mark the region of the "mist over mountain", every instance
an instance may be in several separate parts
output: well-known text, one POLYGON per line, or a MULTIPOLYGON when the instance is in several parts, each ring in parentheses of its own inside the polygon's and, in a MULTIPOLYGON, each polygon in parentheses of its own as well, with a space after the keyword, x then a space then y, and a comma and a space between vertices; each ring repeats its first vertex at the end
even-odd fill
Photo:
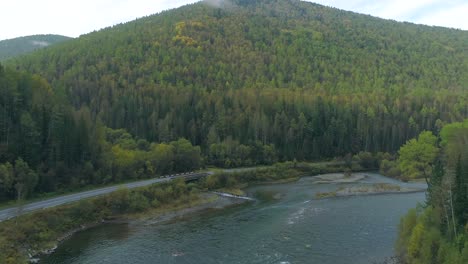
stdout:
POLYGON ((46 47, 71 39, 71 38, 65 36, 57 35, 52 35, 34 35, 5 40, 0 41, 0 61, 3 61, 13 57, 21 55, 46 47))

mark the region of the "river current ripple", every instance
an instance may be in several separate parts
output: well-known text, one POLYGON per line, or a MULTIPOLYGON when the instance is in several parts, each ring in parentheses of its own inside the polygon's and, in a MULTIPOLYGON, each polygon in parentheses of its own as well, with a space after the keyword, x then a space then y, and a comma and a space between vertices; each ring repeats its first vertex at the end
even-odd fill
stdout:
POLYGON ((387 194, 319 199, 314 198, 317 192, 332 191, 342 186, 352 186, 358 184, 387 183, 397 184, 403 187, 424 187, 423 184, 409 184, 390 179, 374 173, 367 173, 368 177, 359 183, 341 184, 314 184, 314 177, 306 177, 296 182, 287 184, 258 186, 247 189, 249 196, 258 198, 255 202, 250 202, 230 208, 193 214, 178 220, 152 225, 107 224, 79 233, 63 243, 53 254, 44 258, 40 263, 53 264, 129 263, 133 264, 178 263, 210 264, 219 263, 294 263, 367 264, 380 263, 386 258, 392 256, 400 218, 411 208, 424 201, 425 193, 387 194))

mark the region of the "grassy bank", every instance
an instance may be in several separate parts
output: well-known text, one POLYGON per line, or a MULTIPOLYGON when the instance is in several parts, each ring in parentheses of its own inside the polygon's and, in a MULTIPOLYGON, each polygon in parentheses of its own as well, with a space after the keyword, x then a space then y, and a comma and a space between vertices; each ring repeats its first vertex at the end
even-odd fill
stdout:
POLYGON ((84 226, 99 223, 103 220, 129 217, 148 211, 155 210, 159 212, 189 206, 198 200, 199 191, 196 185, 186 183, 182 180, 177 180, 169 183, 159 184, 132 190, 123 189, 108 195, 92 199, 85 200, 68 205, 39 211, 34 213, 25 215, 0 223, 0 263, 12 264, 27 263, 29 257, 54 247, 60 240, 69 235, 70 231, 82 229, 84 226))
POLYGON ((263 167, 253 170, 247 170, 235 172, 219 172, 209 176, 202 180, 201 186, 205 189, 211 190, 220 189, 237 189, 244 188, 250 185, 259 184, 278 184, 291 182, 295 181, 304 176, 312 176, 320 174, 341 172, 362 171, 363 169, 360 165, 356 164, 351 167, 351 168, 344 164, 337 164, 332 163, 328 164, 322 163, 306 163, 286 162, 284 163, 279 163, 269 167, 263 167))
POLYGON ((213 190, 219 190, 233 193, 239 195, 244 194, 240 189, 253 184, 278 183, 283 183, 296 180, 303 176, 342 171, 346 170, 343 165, 334 166, 323 164, 316 164, 287 162, 268 167, 236 172, 218 172, 203 179, 196 183, 186 183, 181 179, 166 183, 162 183, 130 190, 122 189, 111 194, 66 205, 39 211, 12 219, 0 223, 0 263, 27 263, 30 256, 36 255, 55 246, 64 238, 86 226, 98 224, 105 220, 136 218, 151 214, 159 214, 169 211, 190 207, 203 202, 199 194, 204 191, 213 190))

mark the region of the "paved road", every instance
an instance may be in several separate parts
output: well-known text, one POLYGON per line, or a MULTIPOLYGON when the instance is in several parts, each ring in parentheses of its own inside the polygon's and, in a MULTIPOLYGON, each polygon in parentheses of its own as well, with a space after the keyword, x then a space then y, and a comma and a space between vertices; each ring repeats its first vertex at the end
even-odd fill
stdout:
MULTIPOLYGON (((30 203, 25 205, 20 208, 16 207, 0 210, 0 222, 26 213, 69 203, 113 192, 121 188, 126 188, 130 189, 150 185, 156 183, 167 181, 170 181, 177 178, 193 179, 203 177, 214 173, 210 171, 202 173, 188 173, 173 175, 168 175, 163 177, 146 180, 114 186, 97 189, 58 197, 36 202, 30 203)), ((246 168, 223 169, 224 172, 238 172, 258 169, 264 167, 250 167, 246 168)), ((323 162, 319 163, 315 163, 313 164, 332 165, 338 165, 343 162, 323 162)))
POLYGON ((203 177, 212 173, 208 172, 206 173, 190 173, 174 175, 170 175, 159 178, 157 178, 119 185, 108 187, 72 194, 62 196, 41 201, 30 203, 25 205, 21 207, 14 207, 2 210, 0 210, 0 222, 14 217, 20 215, 30 212, 46 208, 48 208, 73 202, 88 198, 94 197, 113 192, 121 188, 127 188, 129 189, 141 187, 157 183, 168 181, 179 178, 191 179, 203 177))

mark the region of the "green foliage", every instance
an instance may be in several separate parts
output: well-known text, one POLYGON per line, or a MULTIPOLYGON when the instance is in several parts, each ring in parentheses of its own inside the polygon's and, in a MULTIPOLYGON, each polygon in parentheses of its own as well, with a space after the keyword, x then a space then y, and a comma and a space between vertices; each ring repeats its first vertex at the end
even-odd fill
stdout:
POLYGON ((259 168, 255 170, 250 170, 235 172, 223 173, 225 172, 210 175, 204 179, 201 185, 205 188, 211 190, 223 188, 231 188, 241 184, 251 183, 255 183, 271 181, 275 181, 288 178, 292 178, 298 175, 298 171, 292 169, 288 166, 280 165, 279 164, 272 168, 259 168))
POLYGON ((17 194, 18 199, 21 199, 31 194, 34 190, 37 184, 38 180, 37 174, 33 170, 29 168, 28 164, 20 158, 15 162, 14 170, 15 180, 15 187, 17 194))
POLYGON ((139 179, 176 172, 198 169, 202 164, 200 147, 194 146, 187 140, 182 139, 164 144, 151 143, 146 140, 134 137, 124 129, 108 129, 100 122, 99 118, 93 117, 88 107, 84 106, 76 110, 69 104, 61 89, 54 89, 42 78, 6 69, 0 67, 0 201, 29 197, 39 193, 68 190, 93 184, 104 184, 132 179, 139 179))
POLYGON ((14 173, 13 166, 9 163, 8 162, 4 164, 0 164, 0 199, 4 199, 9 196, 9 191, 10 193, 13 188, 15 179, 14 178, 14 173))
POLYGON ((29 53, 42 48, 62 42, 71 39, 68 37, 57 35, 35 35, 29 36, 5 40, 0 41, 0 62, 11 58, 29 53))
MULTIPOLYGON (((454 192, 453 203, 454 210, 459 224, 463 224, 467 223, 468 219, 468 156, 464 156, 464 160, 462 162, 461 155, 458 160, 455 172, 454 192)), ((468 146, 466 143, 464 147, 468 146)))
POLYGON ((440 133, 441 139, 441 144, 445 149, 447 157, 447 165, 451 168, 455 168, 456 164, 458 160, 461 156, 468 157, 468 118, 462 122, 458 122, 446 125, 442 129, 440 133))
POLYGON ((468 243, 465 243, 465 238, 468 234, 466 233, 461 234, 457 239, 460 243, 448 240, 443 234, 440 229, 440 224, 438 221, 438 213, 432 207, 428 207, 422 211, 421 209, 417 212, 413 208, 402 220, 399 229, 399 237, 396 245, 397 253, 405 259, 406 263, 437 264, 461 264, 467 261, 466 255, 468 243))
POLYGON ((397 161, 396 160, 392 160, 384 159, 380 164, 379 172, 383 175, 394 178, 398 178, 401 176, 401 172, 397 165, 397 161))
POLYGON ((153 170, 160 173, 162 175, 170 173, 173 169, 174 165, 174 149, 173 145, 162 143, 160 144, 152 144, 149 152, 148 153, 147 160, 149 160, 153 170))
POLYGON ((369 152, 366 152, 362 151, 352 157, 352 161, 350 162, 356 162, 360 164, 363 168, 368 169, 374 169, 379 167, 379 163, 381 163, 381 156, 384 155, 383 153, 379 155, 375 155, 369 152))
POLYGON ((0 262, 14 264, 27 263, 27 253, 38 253, 43 250, 50 248, 71 231, 80 230, 83 225, 96 224, 107 218, 111 219, 129 214, 142 212, 148 209, 161 209, 165 207, 177 206, 197 199, 196 191, 191 189, 182 181, 153 185, 132 190, 123 189, 104 196, 50 209, 46 209, 18 217, 13 220, 4 221, 0 223, 0 262))
MULTIPOLYGON (((441 145, 443 146, 445 155, 445 165, 450 174, 445 176, 445 180, 450 182, 450 188, 453 193, 453 208, 457 220, 457 224, 463 226, 467 223, 468 219, 468 140, 468 118, 466 121, 449 124, 443 127, 441 131, 441 145)), ((443 182, 439 185, 443 187, 443 182)))
MULTIPOLYGON (((120 138, 113 141, 116 145, 112 146, 110 155, 106 156, 106 164, 110 164, 110 172, 112 177, 112 181, 120 181, 126 179, 138 179, 163 175, 174 172, 184 172, 199 169, 201 165, 201 152, 199 146, 193 146, 188 140, 182 139, 167 143, 155 144, 144 143, 144 148, 137 147, 137 143, 129 134, 125 132, 125 139, 120 138)), ((107 129, 108 132, 115 135, 112 129, 107 129)), ((123 130, 116 133, 122 133, 123 130)))
MULTIPOLYGON (((462 264, 468 262, 468 245, 467 241, 468 233, 468 152, 466 151, 468 144, 466 140, 468 136, 467 121, 447 125, 441 129, 441 142, 443 154, 438 157, 432 169, 431 175, 428 181, 427 207, 423 209, 411 210, 401 221, 398 241, 396 247, 398 255, 402 257, 406 263, 462 264), (457 161, 451 160, 457 156, 457 161)), ((427 149, 414 147, 414 145, 424 143, 431 146, 429 149, 433 149, 434 137, 428 133, 425 140, 421 136, 410 144, 416 149, 427 149)), ((414 156, 410 158, 422 162, 414 156)))
POLYGON ((239 186, 245 186, 245 184, 252 184, 270 182, 270 183, 283 182, 286 180, 296 179, 301 176, 307 175, 308 176, 326 173, 339 172, 343 171, 344 167, 335 165, 327 166, 305 163, 296 164, 293 162, 285 162, 283 163, 277 163, 272 166, 264 168, 258 168, 254 170, 241 170, 227 173, 225 172, 215 173, 204 178, 201 183, 201 187, 210 190, 225 188, 231 188, 239 186))
POLYGON ((408 213, 400 220, 398 239, 396 244, 396 248, 397 254, 405 258, 407 257, 408 244, 412 231, 415 226, 417 222, 417 213, 416 209, 410 209, 408 213))
POLYGON ((9 199, 13 197, 19 200, 26 198, 32 194, 33 194, 38 182, 38 176, 36 172, 30 168, 26 162, 23 159, 19 158, 15 162, 13 167, 9 162, 4 164, 0 164, 0 199, 9 199))
POLYGON ((169 143, 173 146, 174 152, 174 158, 173 162, 174 166, 174 170, 177 172, 182 172, 191 170, 195 168, 198 169, 201 164, 201 152, 200 147, 196 146, 194 147, 191 142, 185 139, 180 139, 169 143))
POLYGON ((454 263, 444 257, 442 259, 439 252, 442 248, 445 241, 441 232, 436 210, 431 207, 424 208, 426 209, 418 208, 418 210, 413 209, 401 220, 399 228, 399 237, 396 245, 397 253, 401 256, 409 263, 433 264, 446 263, 454 263))
POLYGON ((266 165, 270 165, 278 161, 276 148, 272 145, 265 145, 258 141, 251 146, 244 145, 234 140, 228 139, 222 142, 210 144, 208 155, 208 163, 216 166, 229 168, 233 167, 252 166, 261 164, 266 165))
POLYGON ((437 139, 431 132, 425 131, 419 135, 417 139, 413 139, 409 140, 406 144, 401 147, 399 151, 398 166, 402 173, 402 177, 406 179, 413 179, 423 177, 427 178, 430 175, 433 162, 434 162, 439 152, 439 148, 437 146, 437 139))
POLYGON ((443 199, 444 199, 441 195, 443 190, 442 189, 442 182, 445 174, 445 170, 441 160, 437 160, 433 167, 432 172, 430 178, 428 182, 427 197, 427 204, 433 205, 435 206, 439 206, 443 203, 443 199))
POLYGON ((301 1, 264 1, 233 1, 237 4, 224 9, 198 3, 92 33, 54 47, 11 61, 9 65, 40 74, 52 83, 55 89, 66 87, 70 102, 75 108, 88 107, 94 118, 100 118, 107 127, 124 129, 137 138, 161 143, 185 138, 200 148, 209 163, 229 167, 240 165, 271 164, 278 160, 315 160, 360 152, 395 152, 405 142, 425 130, 436 132, 445 123, 459 121, 468 116, 466 90, 468 75, 468 56, 465 51, 468 35, 462 31, 387 21, 329 8, 301 1), (265 146, 261 152, 258 145, 265 146))
MULTIPOLYGON (((386 152, 394 153, 402 144, 422 131, 439 131, 445 123, 459 121, 468 116, 466 89, 468 78, 468 57, 464 51, 468 36, 461 31, 392 22, 328 8, 319 5, 298 1, 262 1, 237 1, 226 9, 209 6, 202 2, 109 28, 9 61, 7 70, 0 66, 0 164, 11 163, 21 157, 38 175, 37 193, 71 189, 92 184, 102 184, 190 170, 209 164, 224 167, 249 166, 289 160, 315 160, 358 153, 359 164, 350 166, 374 167, 380 161, 372 160, 367 153, 386 152), (12 68, 39 74, 44 78, 13 71, 12 68)), ((404 166, 413 178, 422 168, 404 166)), ((3 199, 11 199, 15 196, 10 186, 3 199)))
POLYGON ((138 192, 132 192, 132 193, 129 198, 129 207, 132 212, 141 212, 146 210, 150 207, 150 203, 146 197, 142 194, 138 192))
MULTIPOLYGON (((43 192, 57 190, 61 185, 74 186, 86 184, 92 181, 89 171, 97 167, 103 148, 103 140, 100 133, 101 124, 92 120, 88 109, 84 107, 79 110, 74 111, 60 89, 52 90, 49 84, 42 78, 6 69, 0 66, 0 164, 11 164, 20 161, 18 171, 24 170, 25 165, 36 173, 21 173, 22 182, 28 182, 25 191, 30 195, 35 191, 43 192), (82 177, 81 171, 88 175, 86 179, 78 179, 78 175, 82 177), (32 176, 37 174, 38 179, 34 180, 32 176), (29 176, 24 178, 23 174, 29 176)), ((4 185, 5 192, 0 195, 0 199, 13 199, 17 195, 11 188, 22 189, 24 184, 4 185)))

